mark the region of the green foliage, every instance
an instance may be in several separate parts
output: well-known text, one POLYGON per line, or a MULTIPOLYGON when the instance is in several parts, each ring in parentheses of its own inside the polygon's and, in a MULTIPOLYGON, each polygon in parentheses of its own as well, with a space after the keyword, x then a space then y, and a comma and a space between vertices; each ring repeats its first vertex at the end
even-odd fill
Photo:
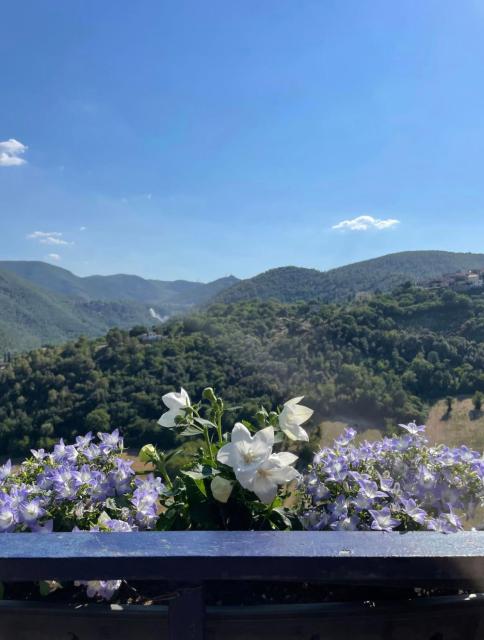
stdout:
POLYGON ((14 261, 2 261, 0 265, 0 350, 20 351, 37 347, 43 344, 58 344, 82 335, 93 337, 101 335, 114 326, 128 328, 153 323, 149 310, 152 305, 161 316, 189 310, 195 305, 203 304, 219 292, 235 283, 237 279, 231 276, 207 284, 182 281, 167 282, 143 279, 137 276, 126 275, 79 277, 62 268, 40 262, 14 261))
POLYGON ((473 405, 476 412, 480 412, 482 408, 484 397, 482 393, 478 391, 474 394, 473 399, 473 405))
POLYGON ((223 291, 218 298, 221 302, 234 302, 253 299, 266 300, 272 299, 284 302, 308 301, 317 299, 328 302, 344 302, 352 299, 359 292, 379 292, 390 291, 406 282, 416 283, 457 271, 484 268, 484 254, 458 253, 438 251, 415 251, 397 253, 344 266, 324 272, 296 267, 285 267, 269 270, 250 279, 241 281, 230 288, 223 291))
MULTIPOLYGON (((316 420, 342 412, 385 422, 424 420, 427 403, 439 398, 484 391, 484 342, 467 338, 468 325, 484 315, 484 296, 425 290, 403 286, 392 294, 379 295, 368 302, 342 305, 311 303, 286 304, 256 301, 233 304, 216 304, 189 317, 174 319, 157 328, 162 341, 146 344, 124 330, 112 329, 103 339, 89 340, 83 338, 60 347, 50 347, 14 357, 12 363, 0 372, 0 453, 18 456, 32 448, 49 446, 60 437, 71 439, 90 428, 94 430, 122 427, 128 446, 139 446, 150 441, 167 451, 177 446, 177 436, 158 427, 162 394, 184 386, 192 397, 198 397, 210 383, 235 409, 224 417, 224 430, 237 420, 255 414, 261 405, 276 406, 296 395, 305 395, 316 410, 316 420)), ((182 455, 194 454, 189 448, 182 455)))

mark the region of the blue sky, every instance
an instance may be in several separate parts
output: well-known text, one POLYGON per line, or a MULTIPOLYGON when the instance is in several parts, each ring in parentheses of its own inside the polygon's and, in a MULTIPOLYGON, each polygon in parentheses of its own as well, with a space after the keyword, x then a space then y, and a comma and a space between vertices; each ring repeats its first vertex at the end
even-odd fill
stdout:
POLYGON ((323 269, 399 250, 434 249, 484 252, 484 0, 403 0, 397 3, 386 0, 176 0, 104 0, 20 0, 0 6, 0 259, 48 259, 79 274, 127 272, 155 278, 209 280, 231 273, 245 278, 272 267, 292 264, 323 269))

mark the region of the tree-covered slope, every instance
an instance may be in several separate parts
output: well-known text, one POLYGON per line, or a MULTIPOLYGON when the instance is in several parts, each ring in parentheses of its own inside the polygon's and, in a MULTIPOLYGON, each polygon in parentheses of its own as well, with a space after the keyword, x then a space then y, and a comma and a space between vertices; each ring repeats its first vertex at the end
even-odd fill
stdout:
POLYGON ((153 440, 167 449, 175 444, 172 434, 158 427, 162 393, 182 385, 196 398, 207 385, 215 386, 230 404, 241 407, 231 414, 233 420, 257 408, 258 404, 275 405, 295 395, 306 395, 318 418, 343 413, 374 420, 377 424, 425 418, 426 404, 446 395, 469 394, 484 389, 484 295, 457 294, 450 291, 435 292, 403 286, 393 294, 379 295, 367 303, 341 305, 308 303, 287 304, 260 301, 213 305, 188 317, 174 319, 158 328, 161 341, 145 345, 133 334, 114 329, 105 338, 92 341, 81 339, 66 345, 20 355, 0 373, 0 452, 19 453, 33 446, 51 446, 54 437, 72 437, 85 431, 122 427, 130 446, 153 440))
POLYGON ((285 267, 273 269, 249 279, 241 281, 219 295, 218 299, 223 302, 256 299, 264 300, 273 299, 285 302, 316 299, 333 302, 349 300, 358 292, 390 291, 398 285, 407 281, 420 282, 448 273, 484 267, 484 254, 458 253, 438 251, 415 251, 391 254, 383 257, 351 264, 324 272, 296 267, 285 267))
POLYGON ((56 344, 73 339, 80 335, 98 336, 115 326, 128 327, 141 322, 150 322, 149 310, 129 303, 93 302, 62 297, 32 284, 9 272, 0 270, 0 351, 16 351, 32 349, 46 343, 56 344))
POLYGON ((165 282, 127 275, 79 277, 62 268, 41 262, 15 261, 5 261, 0 263, 0 350, 20 350, 34 348, 45 343, 57 344, 81 335, 98 336, 115 326, 125 328, 138 324, 149 326, 154 322, 149 307, 153 307, 160 317, 189 311, 195 306, 206 302, 225 288, 237 281, 234 277, 223 278, 207 284, 184 281, 165 282))
MULTIPOLYGON (((53 293, 84 300, 127 301, 148 305, 167 307, 173 305, 190 307, 205 301, 225 288, 230 287, 239 280, 233 276, 219 279, 210 283, 191 282, 182 280, 172 281, 150 280, 134 275, 121 274, 105 276, 98 275, 83 277, 77 276, 65 269, 39 261, 0 261, 0 270, 8 271, 35 285, 53 293)), ((162 307, 163 312, 168 310, 162 307)))

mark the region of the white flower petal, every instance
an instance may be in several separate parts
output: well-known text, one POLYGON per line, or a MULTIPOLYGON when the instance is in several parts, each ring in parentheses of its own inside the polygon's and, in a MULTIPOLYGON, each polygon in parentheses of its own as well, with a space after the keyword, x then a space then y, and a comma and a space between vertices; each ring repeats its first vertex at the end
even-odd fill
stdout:
POLYGON ((172 409, 166 412, 162 415, 158 421, 158 424, 164 427, 170 428, 176 426, 175 418, 178 414, 177 410, 172 409))
POLYGON ((298 478, 300 474, 298 472, 294 467, 290 466, 284 466, 286 467, 276 468, 271 472, 270 476, 273 482, 279 485, 285 484, 290 482, 298 478))
POLYGON ((162 400, 165 405, 170 409, 178 409, 186 407, 190 405, 190 400, 188 394, 182 387, 179 393, 175 392, 171 392, 166 394, 162 396, 162 400))
POLYGON ((244 442, 250 442, 252 439, 251 435, 248 429, 242 423, 238 422, 234 426, 232 430, 231 437, 231 443, 244 442))
POLYGON ((264 504, 270 504, 275 498, 277 494, 278 490, 277 484, 274 483, 269 480, 258 474, 255 478, 251 486, 251 489, 264 504))
POLYGON ((229 466, 233 466, 234 448, 235 448, 233 443, 228 443, 220 448, 217 454, 217 460, 223 464, 225 464, 229 466))
POLYGON ((306 406, 300 405, 296 405, 291 408, 295 419, 299 423, 297 424, 302 424, 312 417, 314 411, 306 406))
POLYGON ((301 397, 298 397, 291 399, 284 403, 284 406, 290 406, 299 404, 304 398, 304 396, 299 396, 301 397))
POLYGON ((285 403, 282 411, 279 416, 279 426, 282 432, 286 434, 291 440, 297 440, 308 441, 309 439, 308 435, 305 430, 301 428, 301 424, 307 421, 313 414, 313 410, 298 403, 302 400, 302 397, 297 397, 285 403))
POLYGON ((264 428, 256 433, 253 439, 258 446, 261 445, 267 448, 268 447, 272 448, 274 444, 274 430, 272 426, 264 428))
POLYGON ((299 457, 290 452, 279 452, 281 453, 272 454, 271 458, 275 457, 279 461, 282 466, 289 466, 295 463, 298 458, 299 457))
POLYGON ((281 431, 290 439, 294 441, 302 441, 309 442, 309 437, 307 433, 303 428, 296 424, 288 423, 290 424, 281 425, 281 431))

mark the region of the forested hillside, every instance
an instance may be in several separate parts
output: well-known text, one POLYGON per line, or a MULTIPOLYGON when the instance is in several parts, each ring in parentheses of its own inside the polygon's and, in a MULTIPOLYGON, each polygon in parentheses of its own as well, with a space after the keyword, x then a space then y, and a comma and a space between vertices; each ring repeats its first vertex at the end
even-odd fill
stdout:
POLYGON ((153 320, 150 314, 151 305, 161 317, 188 311, 206 302, 223 289, 237 281, 234 277, 223 278, 207 284, 184 281, 167 282, 146 280, 137 276, 124 275, 79 277, 64 269, 41 262, 5 261, 0 263, 0 351, 18 351, 35 348, 44 344, 58 344, 82 335, 93 337, 100 336, 112 327, 128 328, 138 323, 150 324, 153 320))
POLYGON ((80 335, 95 336, 101 335, 113 326, 129 327, 136 323, 149 321, 149 313, 147 308, 128 302, 90 301, 63 298, 37 287, 7 271, 0 271, 0 352, 32 349, 45 343, 54 344, 73 339, 80 335))
POLYGON ((225 305, 219 304, 185 318, 174 319, 159 327, 161 341, 145 345, 137 337, 143 328, 126 332, 114 328, 101 340, 80 339, 61 347, 52 347, 17 356, 0 374, 0 452, 22 453, 33 447, 48 447, 58 436, 69 438, 89 430, 104 430, 121 427, 130 445, 156 440, 163 448, 175 445, 172 434, 155 425, 161 411, 161 394, 182 385, 195 397, 208 385, 214 386, 228 401, 239 408, 233 412, 233 419, 262 403, 272 406, 296 395, 307 395, 309 404, 316 408, 315 420, 343 411, 381 423, 424 418, 427 403, 438 397, 484 390, 484 295, 457 294, 449 290, 434 292, 402 285, 393 295, 380 295, 365 304, 338 305, 315 303, 285 304, 259 301, 225 305))
POLYGON ((167 281, 146 279, 135 275, 120 274, 104 276, 98 275, 80 277, 63 268, 38 261, 0 261, 0 269, 12 273, 34 285, 50 292, 64 297, 87 301, 126 301, 148 305, 159 305, 164 313, 170 306, 181 307, 188 307, 205 302, 225 288, 234 285, 238 280, 232 275, 209 283, 193 282, 183 280, 167 281))
POLYGON ((206 284, 198 282, 149 280, 133 275, 123 275, 78 277, 65 269, 41 262, 13 261, 0 262, 0 350, 20 351, 45 344, 58 344, 81 335, 92 337, 100 336, 111 327, 128 328, 138 322, 149 326, 153 321, 150 311, 151 306, 160 318, 185 314, 214 302, 227 303, 249 300, 274 300, 287 303, 318 300, 322 302, 351 302, 359 292, 383 292, 391 290, 405 282, 421 282, 442 274, 475 268, 484 268, 484 254, 456 253, 433 251, 419 251, 394 254, 342 267, 325 272, 297 267, 280 267, 241 282, 231 275, 206 284))
POLYGON ((392 290, 399 285, 409 281, 417 283, 446 274, 464 270, 484 268, 484 254, 458 253, 438 251, 415 251, 397 253, 340 267, 324 272, 296 267, 284 267, 270 270, 253 278, 241 281, 220 294, 218 298, 221 302, 231 302, 254 299, 264 300, 273 299, 283 302, 292 302, 316 299, 327 302, 338 302, 351 300, 357 292, 383 292, 392 290))

